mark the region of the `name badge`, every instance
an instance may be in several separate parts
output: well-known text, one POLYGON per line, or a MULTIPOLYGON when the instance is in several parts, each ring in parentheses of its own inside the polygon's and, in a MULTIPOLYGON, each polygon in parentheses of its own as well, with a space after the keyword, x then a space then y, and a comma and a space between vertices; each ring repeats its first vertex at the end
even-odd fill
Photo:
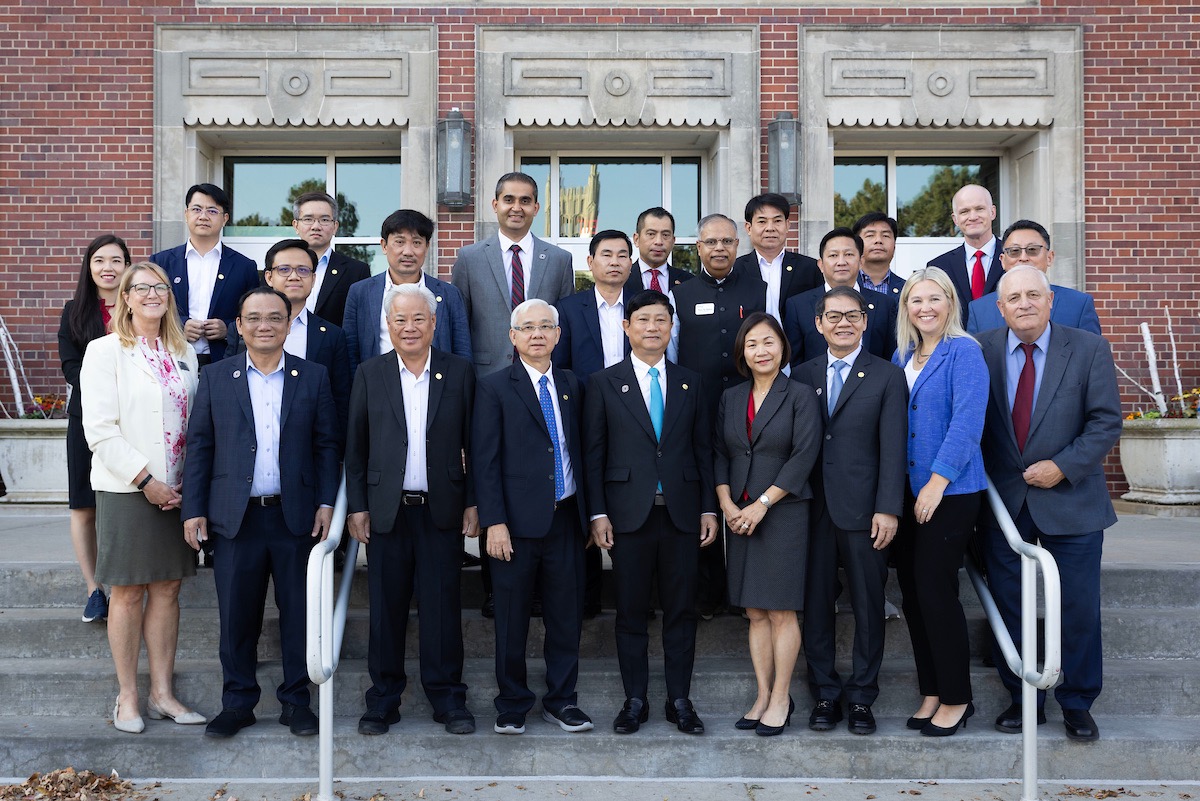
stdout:
POLYGON ((695 307, 695 314, 698 316, 711 315, 715 313, 715 304, 710 302, 711 303, 698 303, 695 307))

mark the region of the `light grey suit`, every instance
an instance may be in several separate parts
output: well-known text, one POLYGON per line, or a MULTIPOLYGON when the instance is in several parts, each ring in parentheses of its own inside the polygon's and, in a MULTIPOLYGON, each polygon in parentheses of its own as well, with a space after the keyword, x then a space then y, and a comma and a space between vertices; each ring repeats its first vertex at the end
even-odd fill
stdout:
MULTIPOLYGON (((511 292, 504 268, 501 242, 497 234, 460 249, 453 270, 452 284, 461 292, 467 311, 476 373, 481 377, 511 366, 513 358, 513 347, 508 335, 511 310, 511 292)), ((572 256, 567 251, 534 237, 533 254, 521 254, 525 273, 526 299, 540 298, 552 304, 574 293, 574 273, 572 256)))

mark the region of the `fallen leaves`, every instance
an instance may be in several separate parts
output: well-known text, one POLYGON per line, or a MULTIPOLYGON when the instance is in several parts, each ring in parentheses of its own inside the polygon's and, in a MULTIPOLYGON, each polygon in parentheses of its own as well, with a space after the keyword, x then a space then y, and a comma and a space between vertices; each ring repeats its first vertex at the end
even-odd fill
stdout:
POLYGON ((106 776, 87 770, 77 772, 74 768, 69 767, 44 774, 34 773, 23 784, 0 787, 0 801, 25 801, 30 798, 39 801, 139 801, 150 797, 136 789, 130 781, 121 779, 115 771, 106 776))
POLYGON ((1065 796, 1085 797, 1097 799, 1110 799, 1124 796, 1133 797, 1139 797, 1137 793, 1126 789, 1122 787, 1113 789, 1096 789, 1071 786, 1067 786, 1066 789, 1057 795, 1067 797, 1065 796))

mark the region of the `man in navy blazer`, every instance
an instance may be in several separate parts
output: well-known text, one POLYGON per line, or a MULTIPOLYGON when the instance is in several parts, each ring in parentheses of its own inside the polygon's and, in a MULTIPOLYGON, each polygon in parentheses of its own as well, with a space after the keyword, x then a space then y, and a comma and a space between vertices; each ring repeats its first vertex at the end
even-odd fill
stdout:
POLYGON ((632 244, 638 251, 638 257, 633 263, 626 282, 625 293, 629 298, 646 289, 656 289, 671 297, 673 288, 694 277, 691 272, 671 266, 669 262, 675 243, 675 220, 673 215, 664 207, 652 207, 641 212, 637 219, 632 244))
POLYGON ((826 339, 816 326, 816 309, 827 292, 836 287, 848 287, 857 291, 863 297, 867 311, 866 328, 863 338, 863 349, 882 358, 889 360, 896 347, 896 324, 897 304, 886 296, 862 288, 858 285, 863 241, 848 228, 834 228, 821 239, 819 266, 825 280, 822 286, 803 292, 787 301, 784 328, 793 352, 791 366, 795 368, 827 351, 826 339))
POLYGON ((817 260, 808 256, 784 250, 790 227, 791 205, 783 195, 768 193, 751 198, 744 208, 745 228, 754 250, 735 259, 733 269, 755 272, 767 286, 766 311, 782 323, 786 321, 788 299, 819 286, 823 283, 817 260))
POLYGON ((193 548, 213 536, 213 568, 220 613, 220 656, 224 678, 221 713, 208 724, 206 735, 224 738, 255 722, 253 711, 261 695, 256 673, 258 644, 268 580, 273 581, 279 616, 283 679, 275 694, 283 707, 279 721, 297 735, 316 735, 319 722, 309 707, 309 682, 305 654, 305 575, 308 555, 315 541, 327 537, 339 481, 339 446, 337 416, 325 367, 284 353, 291 304, 287 297, 268 287, 258 287, 244 294, 236 321, 247 348, 247 356, 230 358, 202 369, 188 428, 182 504, 185 538, 193 548))
POLYGON ((555 366, 570 370, 585 384, 593 373, 617 363, 629 353, 629 344, 623 328, 624 308, 629 298, 643 290, 639 288, 630 291, 628 281, 631 269, 630 255, 631 243, 624 233, 614 230, 597 232, 589 244, 588 264, 595 286, 563 298, 557 302, 559 334, 553 353, 555 366))
MULTIPOLYGON (((1049 232, 1037 222, 1021 219, 1009 226, 1001 237, 1001 263, 1005 272, 1020 264, 1032 266, 1047 274, 1053 263, 1054 253, 1050 246, 1049 232)), ((1102 336, 1094 301, 1090 295, 1070 288, 1051 285, 1053 300, 1051 311, 1051 323, 1086 330, 1102 336)), ((967 327, 969 334, 1006 326, 998 304, 998 294, 993 292, 969 303, 967 327)))
POLYGON ((463 298, 457 288, 423 271, 430 240, 434 231, 434 222, 421 212, 409 209, 400 209, 388 216, 381 226, 381 245, 388 262, 388 270, 351 286, 348 295, 343 326, 346 333, 350 358, 354 369, 364 361, 393 349, 383 308, 384 297, 392 288, 405 284, 421 284, 432 292, 438 304, 437 324, 432 347, 469 359, 473 356, 472 341, 463 298))
POLYGON ((185 244, 153 254, 150 260, 162 267, 170 282, 188 341, 193 344, 200 366, 224 357, 228 329, 232 326, 242 294, 260 284, 257 268, 252 260, 222 243, 221 233, 230 216, 229 196, 220 188, 207 183, 191 186, 185 196, 185 220, 190 236, 185 244))
MULTIPOLYGON (((1117 522, 1107 486, 1103 462, 1120 436, 1122 425, 1115 368, 1108 342, 1092 333, 1052 323, 1054 295, 1043 272, 1023 264, 1010 269, 999 282, 999 306, 1007 326, 984 332, 979 337, 990 376, 990 390, 982 444, 984 463, 1023 540, 1046 547, 1059 567, 1062 608, 1062 681, 1055 690, 1069 739, 1097 740, 1100 732, 1089 711, 1102 687, 1100 572, 1104 529, 1117 522)), ((990 588, 1015 644, 1021 648, 1021 559, 1009 546, 989 513, 985 517, 985 550, 990 588)), ((995 663, 1014 703, 995 720, 1000 732, 1019 732, 1022 727, 1021 681, 1010 671, 996 647, 995 663)), ((1044 691, 1039 691, 1037 720, 1044 723, 1044 691)))
POLYGON ((895 255, 896 241, 898 237, 898 222, 882 212, 869 212, 858 219, 851 230, 863 240, 864 250, 858 280, 860 288, 885 295, 897 303, 905 281, 890 269, 895 255))
POLYGON ((297 233, 319 257, 312 292, 306 304, 308 311, 341 328, 349 289, 354 283, 371 277, 370 265, 333 250, 332 241, 340 226, 338 203, 333 197, 322 191, 302 193, 293 203, 293 226, 297 233))
POLYGON ((587 529, 581 438, 583 397, 580 383, 571 372, 552 365, 551 356, 558 337, 558 312, 541 299, 530 299, 513 310, 510 338, 519 356, 519 364, 479 379, 472 432, 472 461, 481 527, 488 529, 486 558, 490 558, 495 602, 496 733, 521 734, 536 697, 527 685, 525 656, 535 582, 540 585, 545 633, 546 692, 542 699, 542 718, 568 732, 592 730, 593 722, 576 704, 584 583, 584 533, 587 529))
POLYGON ((938 267, 947 273, 954 284, 958 298, 964 327, 969 323, 968 303, 994 290, 1003 272, 1000 257, 1000 244, 991 231, 996 215, 996 209, 989 191, 980 185, 969 184, 957 191, 952 200, 951 219, 964 236, 964 244, 933 258, 928 265, 938 267))

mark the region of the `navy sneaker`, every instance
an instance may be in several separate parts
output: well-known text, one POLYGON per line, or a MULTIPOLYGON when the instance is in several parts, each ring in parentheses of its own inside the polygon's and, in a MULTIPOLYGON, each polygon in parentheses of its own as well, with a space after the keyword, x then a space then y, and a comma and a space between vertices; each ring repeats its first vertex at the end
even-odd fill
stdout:
POLYGON ((82 621, 87 623, 106 620, 108 613, 108 601, 101 589, 97 588, 90 595, 82 616, 82 621))

